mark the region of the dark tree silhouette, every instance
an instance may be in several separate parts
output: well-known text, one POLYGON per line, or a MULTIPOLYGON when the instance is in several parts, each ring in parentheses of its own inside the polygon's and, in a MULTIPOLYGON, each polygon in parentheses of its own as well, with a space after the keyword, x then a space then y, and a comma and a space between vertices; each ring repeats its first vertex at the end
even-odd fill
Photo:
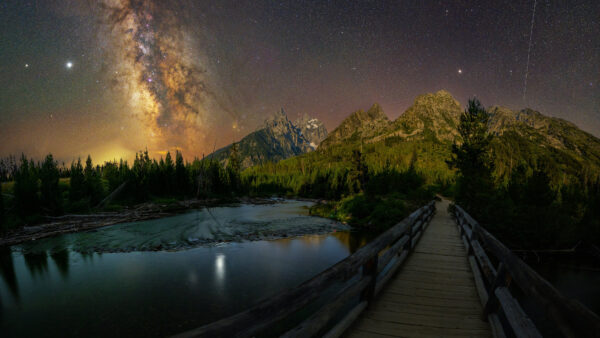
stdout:
POLYGON ((46 209, 51 214, 56 214, 60 212, 61 204, 59 186, 59 171, 56 163, 53 158, 52 154, 48 154, 45 159, 40 169, 40 179, 41 183, 40 187, 42 208, 46 209))
POLYGON ((176 195, 180 196, 184 196, 188 195, 188 191, 190 190, 189 178, 184 161, 183 157, 181 152, 177 151, 176 150, 175 173, 176 195))
POLYGON ((233 143, 230 149, 229 157, 227 165, 227 171, 229 183, 232 191, 235 192, 239 192, 241 188, 241 182, 240 178, 241 168, 241 161, 237 143, 233 143))
POLYGON ((20 166, 15 174, 15 183, 14 190, 16 209, 19 215, 24 216, 33 214, 38 211, 39 201, 37 193, 38 189, 38 178, 35 169, 35 165, 33 161, 34 160, 28 161, 26 157, 22 154, 20 166))
POLYGON ((69 197, 70 201, 79 201, 83 199, 86 195, 85 190, 85 179, 81 162, 81 159, 78 159, 77 162, 72 162, 70 172, 71 170, 70 180, 70 184, 69 197))
POLYGON ((4 200, 2 190, 2 185, 0 181, 0 228, 2 227, 4 215, 4 200))
POLYGON ((493 166, 489 151, 489 147, 492 136, 487 132, 489 115, 477 99, 470 99, 467 108, 460 118, 458 129, 461 139, 461 144, 454 143, 452 147, 452 158, 448 163, 450 167, 458 169, 458 175, 456 183, 456 202, 470 212, 473 216, 482 221, 486 219, 487 211, 494 193, 494 188, 492 176, 493 166))
POLYGON ((93 163, 90 155, 89 154, 86 160, 86 165, 84 171, 84 176, 86 196, 90 198, 90 202, 91 202, 93 206, 100 202, 102 198, 103 192, 103 187, 99 173, 96 170, 93 165, 93 163))

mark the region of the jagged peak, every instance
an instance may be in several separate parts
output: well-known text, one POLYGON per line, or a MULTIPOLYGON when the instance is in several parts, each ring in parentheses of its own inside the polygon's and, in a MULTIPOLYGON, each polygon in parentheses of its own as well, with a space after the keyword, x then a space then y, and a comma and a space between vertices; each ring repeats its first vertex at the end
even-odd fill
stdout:
POLYGON ((491 115, 499 118, 502 117, 506 118, 509 117, 516 120, 529 119, 554 119, 541 113, 530 108, 524 108, 518 111, 513 110, 509 108, 502 106, 492 106, 487 110, 491 115))
POLYGON ((428 93, 417 96, 414 102, 415 106, 419 105, 423 105, 430 104, 435 102, 439 102, 444 104, 448 104, 454 106, 453 108, 458 107, 460 108, 460 103, 447 91, 442 89, 434 93, 428 93))
POLYGON ((374 103, 366 112, 364 110, 360 109, 354 112, 347 118, 343 121, 347 121, 355 119, 362 121, 370 120, 375 121, 385 120, 389 120, 387 116, 381 107, 378 103, 374 103))
POLYGON ((378 104, 380 103, 374 103, 370 108, 368 111, 368 112, 379 113, 381 112, 382 114, 383 110, 382 107, 378 104))
POLYGON ((322 122, 317 118, 313 117, 306 113, 304 113, 294 122, 297 127, 302 127, 306 125, 313 124, 322 125, 322 122))
POLYGON ((446 97, 453 98, 452 94, 449 92, 443 89, 442 89, 438 91, 434 94, 434 95, 442 97, 446 97))
POLYGON ((282 107, 281 110, 277 111, 270 116, 265 120, 265 126, 268 126, 273 124, 282 123, 288 123, 289 121, 286 113, 284 109, 282 107))

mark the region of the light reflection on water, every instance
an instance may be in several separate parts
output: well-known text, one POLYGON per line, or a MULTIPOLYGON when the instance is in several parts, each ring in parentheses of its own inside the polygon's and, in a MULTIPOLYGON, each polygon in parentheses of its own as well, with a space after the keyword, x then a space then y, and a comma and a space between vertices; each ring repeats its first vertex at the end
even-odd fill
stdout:
POLYGON ((222 253, 218 253, 215 257, 215 278, 216 284, 218 289, 222 289, 224 285, 225 279, 225 273, 226 269, 225 262, 225 255, 222 253))
POLYGON ((0 255, 0 336, 165 336, 198 326, 244 310, 264 298, 301 283, 344 258, 367 241, 359 235, 346 232, 337 232, 325 235, 311 235, 277 240, 222 244, 179 251, 111 253, 76 252, 70 249, 69 242, 56 238, 48 244, 38 243, 43 250, 4 250, 0 255))

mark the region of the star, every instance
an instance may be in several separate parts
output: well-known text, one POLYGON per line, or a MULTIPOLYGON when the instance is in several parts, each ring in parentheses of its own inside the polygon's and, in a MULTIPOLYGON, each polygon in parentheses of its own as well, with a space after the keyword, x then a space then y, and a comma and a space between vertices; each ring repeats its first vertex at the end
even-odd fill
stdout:
POLYGON ((25 64, 25 68, 29 68, 29 64, 25 64))
POLYGON ((67 69, 71 69, 73 67, 73 63, 70 61, 68 61, 65 66, 66 66, 67 69))
POLYGON ((458 69, 458 74, 462 74, 462 69, 458 69))

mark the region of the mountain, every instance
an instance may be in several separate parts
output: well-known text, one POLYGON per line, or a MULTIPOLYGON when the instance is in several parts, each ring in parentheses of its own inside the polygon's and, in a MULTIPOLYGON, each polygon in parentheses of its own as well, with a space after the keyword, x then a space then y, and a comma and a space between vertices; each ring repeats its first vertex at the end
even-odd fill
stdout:
POLYGON ((370 138, 374 137, 387 130, 391 124, 391 122, 385 114, 379 104, 375 103, 368 111, 359 110, 353 113, 347 118, 322 141, 321 148, 326 148, 347 141, 353 141, 370 138))
POLYGON ((418 96, 415 100, 414 104, 410 107, 393 123, 394 127, 394 131, 385 136, 400 136, 409 138, 419 135, 432 135, 439 140, 452 141, 458 136, 457 128, 460 116, 463 111, 459 103, 446 91, 442 90, 432 94, 426 94, 418 96))
POLYGON ((494 156, 504 161, 497 160, 497 171, 500 175, 511 172, 515 162, 522 163, 527 163, 530 167, 543 166, 561 176, 579 177, 593 173, 598 173, 600 169, 600 139, 580 129, 574 124, 563 119, 546 116, 531 109, 524 109, 515 111, 502 107, 492 107, 488 110, 490 114, 489 131, 496 136, 492 143, 494 156))
MULTIPOLYGON (((430 173, 432 181, 453 177, 445 162, 450 158, 452 144, 460 141, 457 128, 464 109, 447 91, 442 90, 437 92, 418 96, 410 107, 394 121, 389 120, 379 105, 375 104, 368 112, 360 110, 351 114, 322 142, 318 152, 310 156, 312 161, 331 164, 333 159, 319 159, 318 156, 332 156, 336 159, 343 159, 351 154, 350 149, 370 145, 363 149, 367 157, 380 164, 389 163, 407 167, 413 155, 417 157, 417 165, 430 173)), ((521 165, 526 167, 528 172, 535 168, 543 168, 551 174, 551 178, 555 183, 584 175, 594 177, 600 173, 600 139, 580 129, 572 123, 561 119, 547 116, 531 109, 514 110, 496 106, 488 108, 490 115, 489 132, 495 135, 491 145, 497 179, 506 181, 515 167, 521 165)))
MULTIPOLYGON (((281 111, 277 112, 266 120, 262 128, 251 133, 236 143, 240 160, 243 168, 246 168, 258 164, 269 162, 276 162, 283 159, 313 151, 327 134, 325 127, 319 120, 305 116, 298 121, 303 125, 298 126, 290 121, 282 107, 281 111)), ((207 158, 215 158, 224 163, 228 161, 232 147, 232 145, 229 145, 216 151, 207 158)))
POLYGON ((596 137, 580 129, 574 124, 568 121, 558 118, 549 117, 530 109, 525 109, 518 111, 513 111, 509 109, 501 107, 493 107, 488 110, 491 116, 489 128, 490 132, 498 136, 502 136, 507 132, 512 131, 527 139, 535 140, 538 145, 567 151, 571 151, 578 155, 594 161, 600 162, 600 145, 596 137))
POLYGON ((315 150, 319 145, 327 136, 327 131, 323 123, 316 118, 312 118, 307 114, 303 114, 302 117, 295 121, 295 126, 299 128, 302 134, 309 142, 310 146, 315 150))

